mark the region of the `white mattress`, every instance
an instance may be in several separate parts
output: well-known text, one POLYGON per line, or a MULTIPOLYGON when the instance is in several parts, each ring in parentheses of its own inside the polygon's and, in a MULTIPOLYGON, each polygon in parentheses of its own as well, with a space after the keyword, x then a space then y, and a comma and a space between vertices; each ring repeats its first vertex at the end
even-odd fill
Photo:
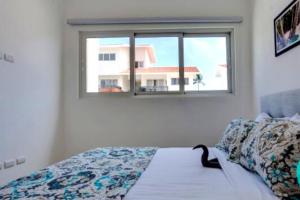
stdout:
POLYGON ((210 148, 210 158, 218 157, 223 170, 203 168, 201 162, 202 150, 193 150, 190 148, 165 148, 163 149, 159 149, 151 162, 149 166, 126 196, 124 200, 236 200, 279 200, 273 194, 271 190, 266 186, 258 176, 247 171, 238 165, 227 161, 224 154, 220 151, 214 148, 210 148))

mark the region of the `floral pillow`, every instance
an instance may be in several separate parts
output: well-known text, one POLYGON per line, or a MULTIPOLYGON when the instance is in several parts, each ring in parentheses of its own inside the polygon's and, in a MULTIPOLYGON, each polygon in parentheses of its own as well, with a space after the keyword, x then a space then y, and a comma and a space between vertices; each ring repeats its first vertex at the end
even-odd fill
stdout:
POLYGON ((297 182, 296 172, 297 170, 297 164, 300 159, 300 123, 287 120, 277 121, 271 123, 263 122, 257 126, 257 127, 249 136, 244 143, 241 150, 241 157, 240 161, 241 165, 250 170, 257 172, 263 179, 266 184, 273 190, 274 194, 283 199, 288 198, 300 198, 300 188, 297 182))
POLYGON ((244 141, 241 148, 240 160, 240 164, 247 169, 251 171, 255 172, 255 168, 257 163, 255 158, 254 154, 257 150, 258 137, 267 127, 271 125, 272 122, 270 121, 265 120, 257 124, 257 126, 249 133, 247 138, 244 141))
POLYGON ((257 124, 258 123, 252 120, 238 119, 236 119, 231 121, 227 127, 224 132, 224 134, 221 140, 215 147, 221 150, 228 154, 228 159, 233 162, 238 163, 239 163, 240 158, 241 148, 243 142, 247 137, 249 133, 257 124))

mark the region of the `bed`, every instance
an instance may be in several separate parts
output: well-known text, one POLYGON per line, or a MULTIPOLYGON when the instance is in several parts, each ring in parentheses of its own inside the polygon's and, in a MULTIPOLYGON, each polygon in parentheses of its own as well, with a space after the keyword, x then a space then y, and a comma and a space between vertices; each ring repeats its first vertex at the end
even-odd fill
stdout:
MULTIPOLYGON (((28 176, 12 181, 6 185, 0 187, 0 199, 96 199, 109 200, 113 199, 136 200, 217 200, 276 200, 278 199, 257 174, 249 172, 239 165, 229 162, 223 152, 215 148, 209 148, 210 158, 218 158, 222 169, 212 169, 203 167, 200 160, 202 154, 202 150, 193 150, 190 148, 157 148, 153 147, 141 148, 101 148, 85 152, 42 170, 35 172, 28 176)), ((275 117, 291 116, 300 111, 300 90, 295 90, 262 97, 261 102, 261 110, 275 117)))
POLYGON ((169 148, 167 149, 159 149, 147 169, 135 185, 128 193, 124 200, 212 200, 272 200, 277 199, 272 193, 272 192, 262 181, 258 176, 245 170, 245 169, 238 165, 227 161, 224 153, 214 148, 210 148, 210 157, 217 157, 223 169, 224 170, 203 168, 200 161, 201 151, 194 151, 189 148, 169 148))

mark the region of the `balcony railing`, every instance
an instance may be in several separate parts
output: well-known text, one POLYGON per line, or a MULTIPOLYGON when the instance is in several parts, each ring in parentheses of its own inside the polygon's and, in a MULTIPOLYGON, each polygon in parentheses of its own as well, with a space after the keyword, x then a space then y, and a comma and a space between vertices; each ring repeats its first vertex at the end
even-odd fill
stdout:
POLYGON ((98 90, 99 92, 104 93, 116 93, 123 92, 121 87, 117 86, 107 86, 105 87, 99 87, 98 90))
POLYGON ((168 91, 168 86, 143 86, 145 87, 141 87, 140 90, 142 92, 164 92, 168 91))

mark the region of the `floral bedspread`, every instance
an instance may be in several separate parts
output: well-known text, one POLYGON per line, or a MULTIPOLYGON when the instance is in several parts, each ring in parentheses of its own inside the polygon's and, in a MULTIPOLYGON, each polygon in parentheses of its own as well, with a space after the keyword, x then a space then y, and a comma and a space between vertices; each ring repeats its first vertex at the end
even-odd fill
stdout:
POLYGON ((136 182, 147 167, 156 152, 157 148, 147 147, 145 148, 100 148, 82 153, 64 161, 60 162, 45 169, 35 172, 28 176, 12 181, 6 185, 0 187, 0 199, 66 199, 81 199, 118 200, 123 198, 129 190, 136 182))

